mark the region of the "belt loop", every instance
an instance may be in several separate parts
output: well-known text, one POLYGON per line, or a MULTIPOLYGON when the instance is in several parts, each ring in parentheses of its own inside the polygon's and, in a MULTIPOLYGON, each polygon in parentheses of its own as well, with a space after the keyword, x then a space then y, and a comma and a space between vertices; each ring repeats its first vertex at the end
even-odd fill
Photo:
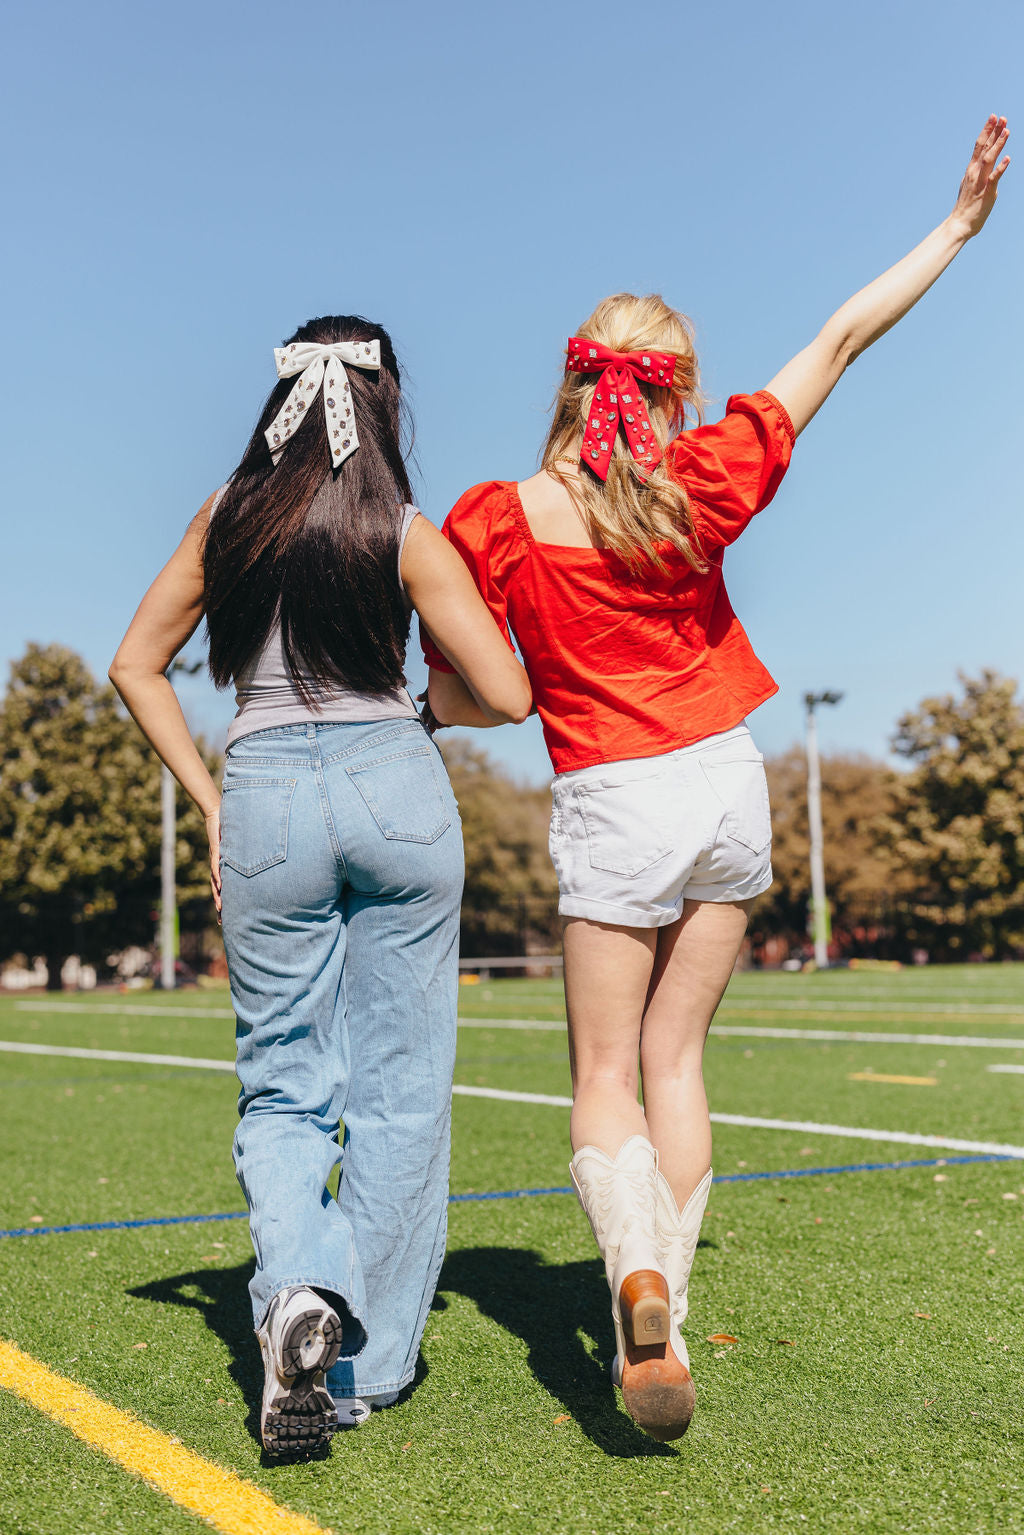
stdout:
POLYGON ((320 765, 318 742, 317 734, 315 724, 307 720, 306 727, 307 740, 309 745, 311 758, 316 766, 320 765))

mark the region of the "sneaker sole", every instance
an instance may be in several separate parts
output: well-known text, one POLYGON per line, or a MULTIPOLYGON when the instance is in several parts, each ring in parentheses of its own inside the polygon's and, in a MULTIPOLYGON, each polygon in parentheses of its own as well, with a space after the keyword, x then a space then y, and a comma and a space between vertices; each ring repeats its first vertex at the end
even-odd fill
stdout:
POLYGON ((333 1399, 325 1384, 325 1374, 335 1362, 340 1352, 342 1333, 341 1323, 333 1311, 326 1307, 322 1310, 310 1308, 294 1317, 282 1338, 280 1369, 275 1370, 264 1341, 260 1339, 266 1375, 261 1421, 261 1436, 265 1449, 273 1455, 310 1454, 327 1447, 337 1426, 337 1413, 333 1399))

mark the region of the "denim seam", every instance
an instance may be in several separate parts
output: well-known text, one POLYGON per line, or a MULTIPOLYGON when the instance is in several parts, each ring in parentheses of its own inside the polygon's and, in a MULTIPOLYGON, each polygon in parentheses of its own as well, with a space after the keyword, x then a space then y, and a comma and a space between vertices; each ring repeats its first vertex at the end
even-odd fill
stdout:
POLYGON ((407 1358, 405 1368, 411 1376, 415 1371, 415 1366, 421 1350, 423 1334, 425 1332, 430 1312, 430 1305, 437 1290, 438 1283, 446 1254, 448 1222, 448 1208, 446 1203, 439 1222, 439 1229, 443 1229, 444 1235, 440 1245, 440 1252, 424 1290, 421 1302, 422 1324, 407 1358))
POLYGON ((294 771, 312 766, 309 762, 298 760, 294 757, 286 758, 244 756, 240 757, 228 758, 227 767, 245 767, 256 766, 287 767, 294 771))
MULTIPOLYGON (((400 729, 394 729, 347 748, 343 751, 324 755, 322 759, 325 763, 334 763, 356 755, 376 746, 386 744, 390 741, 395 740, 408 733, 409 728, 413 727, 422 732, 423 727, 419 719, 411 719, 405 721, 400 729)), ((424 746, 424 750, 430 749, 424 746)))
POLYGON ((232 792, 238 790, 268 786, 281 787, 295 787, 298 779, 292 778, 262 778, 257 780, 245 780, 229 781, 224 784, 223 793, 232 792))
MULTIPOLYGON (((424 745, 409 748, 405 750, 392 752, 384 756, 375 757, 372 761, 347 767, 346 771, 349 775, 371 770, 376 767, 384 765, 390 762, 430 756, 429 749, 424 745)), ((326 761, 338 761, 337 757, 324 759, 326 761)))
POLYGON ((314 765, 316 783, 323 817, 332 848, 343 882, 348 883, 347 867, 335 826, 330 806, 323 769, 324 765, 323 760, 318 758, 314 765))
POLYGON ((416 1366, 412 1366, 403 1376, 400 1380, 391 1382, 374 1384, 369 1386, 355 1386, 353 1390, 356 1397, 368 1397, 386 1394, 393 1391, 400 1391, 414 1378, 416 1366))
POLYGON ((407 720, 402 720, 401 725, 373 736, 368 741, 359 741, 353 746, 345 746, 344 752, 330 752, 322 757, 325 763, 337 763, 347 757, 353 757, 373 746, 381 746, 389 741, 394 741, 412 729, 422 732, 422 722, 418 715, 414 718, 410 716, 407 720))

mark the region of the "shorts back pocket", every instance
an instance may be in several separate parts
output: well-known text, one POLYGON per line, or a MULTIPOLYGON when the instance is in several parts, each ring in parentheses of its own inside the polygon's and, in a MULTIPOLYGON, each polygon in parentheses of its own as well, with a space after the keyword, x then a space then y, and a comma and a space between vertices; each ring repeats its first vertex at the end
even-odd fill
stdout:
POLYGON ((290 808, 297 779, 228 778, 224 781, 221 810, 221 861, 241 875, 250 877, 284 861, 287 855, 290 808))
POLYGON ((640 779, 627 781, 603 780, 578 784, 574 792, 586 833, 589 861, 592 868, 628 878, 636 876, 667 855, 671 848, 671 839, 661 814, 660 796, 657 792, 657 777, 649 775, 640 779))
POLYGON ((730 838, 755 853, 761 853, 770 845, 772 838, 771 818, 767 783, 763 762, 759 755, 730 760, 726 757, 716 759, 712 753, 700 762, 709 786, 725 812, 725 831, 730 838))

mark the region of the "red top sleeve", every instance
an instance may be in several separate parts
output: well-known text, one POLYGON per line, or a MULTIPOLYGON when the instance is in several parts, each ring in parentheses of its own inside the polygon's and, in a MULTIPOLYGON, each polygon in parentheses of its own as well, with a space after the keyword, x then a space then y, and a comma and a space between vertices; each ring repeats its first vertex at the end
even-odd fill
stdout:
POLYGON ((665 461, 671 475, 683 485, 690 498, 697 534, 705 550, 729 544, 737 538, 753 516, 770 503, 788 467, 795 438, 794 428, 785 407, 766 390, 750 395, 734 395, 727 401, 726 416, 718 423, 683 431, 668 448, 665 461))
MULTIPOLYGON (((444 523, 442 531, 464 560, 477 587, 511 649, 515 647, 508 628, 506 590, 526 552, 509 504, 509 488, 499 482, 489 482, 471 488, 460 498, 444 523)), ((421 623, 421 642, 426 663, 436 670, 450 673, 455 670, 421 623)))

